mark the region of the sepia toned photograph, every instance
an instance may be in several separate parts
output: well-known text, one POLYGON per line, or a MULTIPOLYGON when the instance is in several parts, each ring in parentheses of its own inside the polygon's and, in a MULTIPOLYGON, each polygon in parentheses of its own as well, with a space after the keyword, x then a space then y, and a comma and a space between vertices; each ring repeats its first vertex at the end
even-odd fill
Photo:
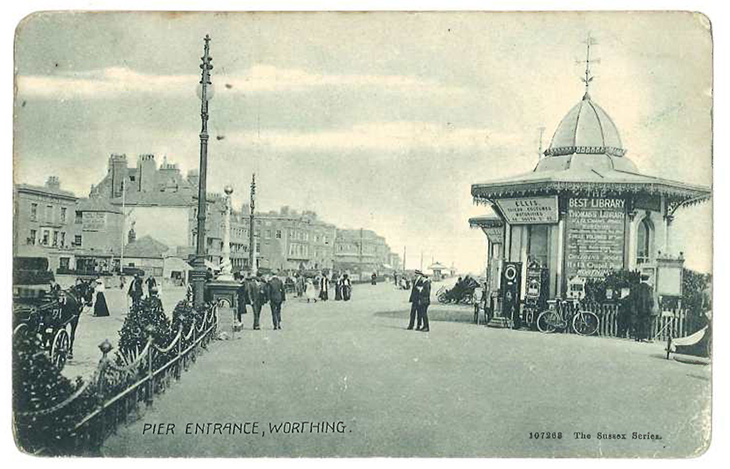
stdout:
POLYGON ((48 12, 31 13, 16 26, 14 52, 12 239, 12 429, 17 451, 39 457, 172 458, 695 458, 707 452, 712 438, 713 274, 713 42, 710 18, 695 12, 48 12))

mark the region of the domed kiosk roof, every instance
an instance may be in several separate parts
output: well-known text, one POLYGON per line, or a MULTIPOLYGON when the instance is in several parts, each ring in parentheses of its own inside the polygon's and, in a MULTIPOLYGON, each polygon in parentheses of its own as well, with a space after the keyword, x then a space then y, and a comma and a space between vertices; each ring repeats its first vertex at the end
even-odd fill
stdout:
POLYGON ((581 101, 572 108, 560 122, 553 136, 550 146, 544 153, 546 157, 541 160, 534 171, 567 170, 571 168, 602 169, 618 169, 630 172, 637 172, 635 165, 628 159, 623 156, 627 153, 623 147, 619 133, 612 119, 600 106, 591 100, 590 95, 586 92, 581 101))
POLYGON ((605 153, 617 156, 622 156, 627 152, 623 148, 619 133, 614 123, 608 114, 597 104, 592 101, 587 92, 581 101, 571 109, 558 125, 549 148, 544 154, 549 155, 562 155, 574 153, 605 153))
POLYGON ((702 200, 710 197, 712 191, 708 188, 641 174, 632 161, 628 159, 616 126, 609 116, 586 92, 581 101, 572 108, 559 123, 549 146, 533 171, 505 178, 472 185, 472 195, 476 203, 491 204, 494 199, 543 194, 553 194, 565 192, 582 194, 593 193, 627 193, 664 194, 673 200, 702 200))

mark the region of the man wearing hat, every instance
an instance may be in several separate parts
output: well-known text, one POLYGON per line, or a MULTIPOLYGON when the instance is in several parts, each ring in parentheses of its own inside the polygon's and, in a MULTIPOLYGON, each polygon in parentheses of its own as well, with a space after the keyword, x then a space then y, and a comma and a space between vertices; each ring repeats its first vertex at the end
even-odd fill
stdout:
POLYGON ((428 331, 428 324, 427 316, 424 316, 430 303, 430 282, 420 270, 416 270, 410 294, 409 301, 411 304, 410 321, 407 330, 413 330, 414 322, 417 322, 416 330, 424 330, 428 331), (424 299, 424 290, 426 287, 426 283, 428 287, 427 295, 424 299), (426 301, 425 310, 422 306, 423 301, 426 301), (424 317, 426 321, 424 325, 424 317))
POLYGON ((140 273, 135 273, 133 279, 131 283, 128 291, 128 295, 132 300, 132 304, 135 304, 139 302, 143 295, 143 282, 139 274, 140 273))
POLYGON ((274 330, 281 330, 281 309, 282 303, 286 301, 286 297, 284 285, 278 276, 275 273, 268 282, 267 285, 267 295, 270 305, 274 330))
POLYGON ((640 341, 650 341, 651 337, 651 327, 658 312, 658 306, 650 280, 649 275, 641 274, 641 282, 635 289, 635 295, 634 306, 636 313, 638 323, 636 340, 640 341))
POLYGON ((419 285, 416 286, 417 294, 417 298, 418 310, 417 308, 418 321, 421 325, 420 331, 429 332, 430 329, 427 311, 430 304, 431 282, 427 275, 421 272, 419 285))

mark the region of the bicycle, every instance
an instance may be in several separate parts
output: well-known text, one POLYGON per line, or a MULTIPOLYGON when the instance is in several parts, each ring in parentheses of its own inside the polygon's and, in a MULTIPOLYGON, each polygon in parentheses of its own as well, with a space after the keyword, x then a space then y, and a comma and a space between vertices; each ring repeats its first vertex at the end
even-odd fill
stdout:
POLYGON ((584 310, 580 301, 576 299, 570 300, 564 300, 556 299, 554 300, 548 300, 548 309, 540 313, 537 318, 537 327, 540 332, 547 333, 555 332, 556 330, 565 331, 570 327, 577 335, 588 336, 596 334, 599 326, 599 319, 597 315, 590 311, 584 310))

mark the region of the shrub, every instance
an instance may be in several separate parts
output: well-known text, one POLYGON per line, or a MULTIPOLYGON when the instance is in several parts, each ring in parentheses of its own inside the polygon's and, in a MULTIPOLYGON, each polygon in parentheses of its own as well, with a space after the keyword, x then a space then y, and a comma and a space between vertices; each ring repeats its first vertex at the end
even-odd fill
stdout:
MULTIPOLYGON (((80 389, 85 384, 80 377, 73 381, 61 375, 60 371, 52 364, 36 336, 32 335, 16 334, 13 345, 13 411, 18 414, 47 410, 65 401, 80 389)), ((29 416, 16 415, 14 422, 16 442, 21 449, 28 452, 35 452, 43 449, 50 454, 68 454, 72 452, 73 438, 72 431, 77 422, 92 411, 98 401, 95 386, 89 386, 80 396, 56 412, 29 416)))

